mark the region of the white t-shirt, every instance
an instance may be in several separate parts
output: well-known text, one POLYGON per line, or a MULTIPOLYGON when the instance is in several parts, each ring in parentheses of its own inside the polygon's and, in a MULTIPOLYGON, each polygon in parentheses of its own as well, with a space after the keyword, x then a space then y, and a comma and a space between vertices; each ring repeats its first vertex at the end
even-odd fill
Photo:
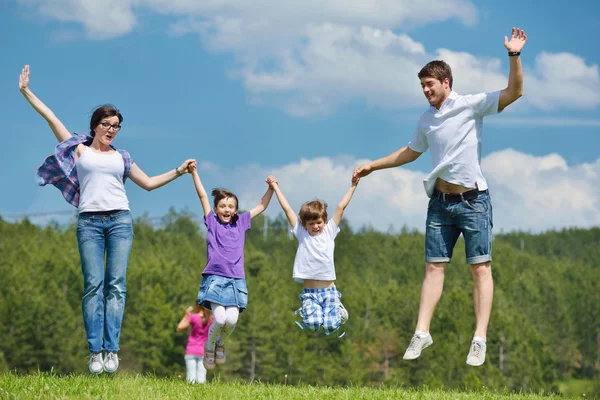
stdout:
POLYGON ((110 154, 98 154, 88 147, 75 162, 80 188, 80 193, 79 212, 109 211, 112 210, 129 210, 129 205, 124 186, 123 178, 124 170, 124 161, 122 156, 118 151, 110 154))
POLYGON ((325 280, 335 280, 334 251, 335 244, 334 240, 340 230, 333 220, 334 219, 330 219, 321 234, 317 236, 311 236, 298 219, 296 226, 291 231, 298 240, 299 243, 294 263, 293 272, 293 278, 297 281, 303 283, 304 279, 325 280))
POLYGON ((433 170, 424 180, 424 186, 427 194, 430 198, 434 191, 436 179, 440 178, 451 183, 471 188, 476 187, 480 190, 486 190, 488 186, 481 169, 481 148, 483 117, 498 113, 498 108, 500 91, 462 96, 453 91, 438 110, 432 105, 421 117, 409 146, 414 151, 423 153, 429 148, 431 152, 433 170))

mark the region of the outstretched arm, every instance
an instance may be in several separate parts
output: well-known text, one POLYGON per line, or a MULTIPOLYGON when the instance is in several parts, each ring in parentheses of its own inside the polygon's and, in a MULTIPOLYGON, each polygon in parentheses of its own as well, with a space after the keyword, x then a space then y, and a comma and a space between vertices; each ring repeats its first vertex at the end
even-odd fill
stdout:
POLYGON ((184 316, 177 326, 177 332, 187 329, 190 325, 190 323, 188 318, 191 314, 193 309, 192 307, 188 307, 184 316))
POLYGON ((352 179, 352 185, 342 199, 336 208, 332 217, 333 220, 337 226, 339 226, 345 209, 348 205, 357 187, 360 178, 352 179))
POLYGON ((149 177, 134 163, 132 163, 131 168, 130 177, 132 181, 145 190, 150 191, 163 186, 171 182, 181 175, 188 173, 188 166, 196 161, 192 159, 188 159, 180 166, 175 169, 160 175, 149 177))
POLYGON ((415 151, 406 146, 387 156, 358 167, 354 170, 352 179, 353 181, 358 178, 364 177, 377 170, 390 168, 400 166, 411 162, 417 159, 422 153, 415 151))
POLYGON ((278 183, 272 175, 267 178, 267 182, 274 191, 291 227, 293 228, 296 226, 298 217, 296 215, 278 186, 278 183))
POLYGON ((19 80, 19 88, 24 97, 37 112, 46 120, 56 137, 58 142, 62 142, 72 137, 71 133, 68 131, 62 123, 55 115, 41 100, 37 98, 29 88, 29 81, 30 69, 29 65, 25 65, 21 73, 19 80))
POLYGON ((254 218, 259 215, 263 212, 265 211, 269 204, 273 195, 273 188, 269 187, 257 205, 257 206, 250 210, 250 215, 251 219, 254 218))
POLYGON ((211 207, 208 195, 204 188, 199 176, 197 172, 196 164, 194 161, 189 167, 189 171, 190 169, 192 175, 197 194, 200 200, 203 210, 205 217, 211 212, 211 207))
MULTIPOLYGON (((520 55, 509 56, 510 64, 509 78, 507 88, 503 89, 500 94, 498 109, 499 112, 522 96, 523 90, 523 73, 520 55)), ((513 27, 510 41, 505 35, 504 44, 509 53, 520 53, 526 42, 527 37, 524 31, 518 28, 513 27)))

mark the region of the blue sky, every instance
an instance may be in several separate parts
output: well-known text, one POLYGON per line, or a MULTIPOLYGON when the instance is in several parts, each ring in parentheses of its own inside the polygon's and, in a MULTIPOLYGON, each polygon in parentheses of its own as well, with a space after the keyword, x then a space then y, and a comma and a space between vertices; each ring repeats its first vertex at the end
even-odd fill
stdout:
MULTIPOLYGON (((242 208, 252 208, 266 188, 264 177, 274 173, 294 208, 310 198, 321 197, 334 206, 347 189, 353 166, 384 156, 408 143, 420 114, 428 107, 415 74, 429 60, 443 58, 453 67, 456 92, 471 93, 503 89, 508 77, 508 59, 502 42, 512 26, 524 28, 529 38, 522 55, 525 72, 525 96, 500 115, 485 119, 482 166, 492 192, 496 228, 536 231, 567 226, 600 225, 600 190, 597 184, 600 171, 600 55, 598 18, 600 6, 593 2, 546 2, 543 7, 516 2, 430 1, 426 6, 407 1, 333 1, 328 3, 255 1, 122 0, 116 6, 107 0, 23 0, 0 2, 0 50, 0 103, 5 140, 0 161, 6 195, 0 197, 0 216, 71 210, 55 188, 35 186, 34 172, 56 143, 44 120, 31 109, 18 91, 18 76, 23 65, 31 64, 31 88, 72 131, 85 132, 91 110, 98 104, 114 103, 126 118, 115 145, 128 149, 139 166, 151 176, 178 166, 185 158, 197 158, 206 187, 224 186, 239 194, 242 208)), ((397 169, 378 172, 363 180, 346 214, 353 227, 369 224, 384 231, 390 225, 423 228, 427 202, 421 181, 432 166, 428 152, 412 164, 397 169)), ((191 179, 187 176, 149 194, 130 182, 126 185, 134 217, 146 212, 161 217, 171 206, 201 213, 191 179)), ((267 212, 272 217, 281 212, 275 200, 267 212)))

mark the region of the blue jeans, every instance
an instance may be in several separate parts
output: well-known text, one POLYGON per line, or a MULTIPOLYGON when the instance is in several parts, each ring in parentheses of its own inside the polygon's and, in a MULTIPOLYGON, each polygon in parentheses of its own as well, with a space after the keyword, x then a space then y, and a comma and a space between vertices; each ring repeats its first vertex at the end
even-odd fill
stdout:
POLYGON ((436 190, 429 201, 426 226, 426 262, 431 263, 449 262, 452 257, 454 246, 462 232, 465 242, 466 262, 471 265, 492 261, 492 208, 489 192, 482 192, 474 199, 455 202, 444 201, 436 190))
POLYGON ((84 293, 82 299, 82 308, 85 328, 90 352, 96 353, 102 351, 117 352, 119 348, 120 333, 124 310, 126 295, 126 275, 133 238, 132 218, 129 212, 125 210, 110 214, 96 215, 80 214, 77 226, 77 237, 84 281, 84 293))

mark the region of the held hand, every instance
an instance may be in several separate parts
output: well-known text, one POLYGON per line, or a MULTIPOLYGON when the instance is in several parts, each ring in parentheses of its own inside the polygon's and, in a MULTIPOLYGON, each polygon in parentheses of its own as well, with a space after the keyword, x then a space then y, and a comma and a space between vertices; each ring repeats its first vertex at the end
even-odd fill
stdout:
POLYGON ((512 27, 512 29, 510 41, 505 35, 504 41, 504 45, 507 50, 511 52, 520 52, 526 43, 527 37, 524 31, 519 28, 512 27))
POLYGON ((190 168, 190 164, 194 163, 193 164, 195 169, 196 160, 194 159, 187 159, 178 169, 181 174, 185 174, 191 171, 190 168))
POLYGON ((192 162, 188 165, 187 172, 191 174, 192 173, 197 172, 197 165, 195 160, 194 162, 192 162))
POLYGON ((272 176, 268 176, 266 180, 266 182, 269 186, 270 188, 274 188, 275 185, 278 185, 278 181, 272 176))
POLYGON ((359 179, 368 175, 373 171, 371 166, 370 164, 366 164, 358 167, 354 170, 353 174, 352 179, 353 182, 358 179, 359 179))
POLYGON ((186 315, 188 315, 188 316, 192 314, 193 310, 193 306, 192 308, 191 306, 187 308, 186 311, 186 315))
POLYGON ((29 88, 29 79, 30 69, 29 65, 25 65, 23 68, 19 78, 19 87, 20 91, 23 91, 29 88))

